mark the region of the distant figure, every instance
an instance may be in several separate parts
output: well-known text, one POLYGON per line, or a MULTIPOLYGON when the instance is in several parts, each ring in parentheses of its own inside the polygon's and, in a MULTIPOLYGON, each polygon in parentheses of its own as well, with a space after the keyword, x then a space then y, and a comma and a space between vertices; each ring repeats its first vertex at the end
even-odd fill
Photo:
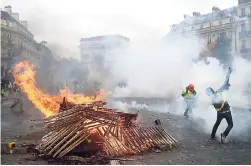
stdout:
POLYGON ((1 96, 2 100, 1 98, 1 104, 3 102, 3 98, 5 97, 6 92, 10 91, 8 89, 9 80, 5 79, 1 79, 1 96))
POLYGON ((212 104, 215 108, 217 112, 217 119, 213 127, 211 135, 211 139, 215 139, 215 135, 218 128, 222 120, 223 119, 225 118, 228 124, 227 128, 226 129, 222 134, 221 132, 221 142, 224 143, 226 137, 227 137, 233 126, 233 122, 231 113, 230 109, 230 105, 228 103, 226 99, 226 95, 225 93, 229 88, 230 87, 229 80, 231 72, 231 68, 229 68, 227 74, 224 84, 215 92, 211 87, 207 88, 206 91, 207 95, 211 97, 212 101, 212 104))
POLYGON ((22 95, 20 89, 16 84, 14 81, 13 85, 12 90, 13 88, 13 95, 14 103, 10 106, 12 107, 10 107, 13 112, 14 107, 18 105, 19 103, 20 108, 19 110, 20 112, 24 112, 23 107, 22 95))
POLYGON ((193 109, 195 105, 197 92, 195 91, 194 86, 193 84, 188 84, 190 85, 186 87, 186 89, 181 93, 183 94, 181 94, 184 99, 184 100, 186 103, 187 107, 184 113, 184 115, 187 119, 189 117, 188 114, 189 111, 192 112, 192 108, 193 109))
POLYGON ((6 89, 8 85, 9 81, 6 79, 1 79, 1 89, 4 88, 2 89, 6 89))

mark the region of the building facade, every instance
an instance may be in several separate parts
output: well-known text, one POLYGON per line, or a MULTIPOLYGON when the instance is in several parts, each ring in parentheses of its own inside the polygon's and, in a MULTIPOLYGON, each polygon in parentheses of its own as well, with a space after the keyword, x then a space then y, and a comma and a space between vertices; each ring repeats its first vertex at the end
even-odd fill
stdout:
POLYGON ((82 59, 83 63, 88 63, 89 69, 91 71, 96 71, 98 72, 109 68, 117 57, 116 56, 116 51, 119 49, 123 49, 127 47, 130 40, 128 38, 118 35, 108 35, 106 36, 101 36, 86 38, 82 38, 80 42, 80 52, 82 59))
POLYGON ((28 29, 28 25, 27 21, 23 21, 19 20, 19 14, 17 13, 13 13, 12 10, 11 6, 6 6, 2 12, 1 10, 1 61, 2 77, 4 77, 6 73, 5 72, 12 67, 13 60, 17 57, 23 57, 32 58, 36 57, 37 53, 37 44, 35 40, 34 41, 34 36, 28 29))
POLYGON ((238 20, 237 33, 237 37, 239 41, 237 47, 238 51, 246 58, 251 59, 251 0, 239 0, 238 3, 238 20))
POLYGON ((171 29, 170 34, 185 34, 190 33, 195 34, 203 38, 204 44, 209 51, 214 49, 217 39, 224 33, 231 41, 233 54, 240 55, 248 59, 251 59, 251 0, 238 0, 238 6, 222 10, 214 6, 211 13, 202 15, 200 13, 196 12, 193 13, 193 16, 184 15, 184 19, 181 23, 176 25, 172 25, 171 29))
POLYGON ((212 12, 207 14, 201 15, 201 14, 197 12, 193 12, 193 16, 184 15, 184 19, 180 24, 176 25, 172 25, 171 30, 171 34, 193 34, 198 36, 201 37, 203 45, 210 51, 214 49, 217 40, 224 34, 227 38, 231 40, 233 53, 234 52, 236 52, 237 46, 237 42, 236 27, 237 27, 235 18, 237 14, 237 8, 235 7, 230 8, 222 10, 216 7, 212 7, 212 12))

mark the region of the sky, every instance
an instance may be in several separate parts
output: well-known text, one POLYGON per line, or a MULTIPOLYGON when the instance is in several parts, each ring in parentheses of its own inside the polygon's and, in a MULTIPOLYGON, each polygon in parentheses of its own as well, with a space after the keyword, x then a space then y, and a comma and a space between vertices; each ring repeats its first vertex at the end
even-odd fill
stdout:
POLYGON ((65 45, 71 49, 78 46, 80 38, 98 35, 115 34, 120 34, 133 40, 140 39, 142 40, 154 38, 160 38, 167 34, 171 25, 181 22, 184 14, 192 15, 192 11, 197 11, 203 14, 210 12, 213 5, 222 9, 234 6, 236 6, 238 2, 237 0, 136 0, 69 0, 2 0, 2 8, 7 5, 12 5, 12 12, 18 12, 21 20, 27 20, 28 22, 29 30, 35 35, 35 39, 39 41, 44 40, 50 43, 60 44, 61 47, 65 45))

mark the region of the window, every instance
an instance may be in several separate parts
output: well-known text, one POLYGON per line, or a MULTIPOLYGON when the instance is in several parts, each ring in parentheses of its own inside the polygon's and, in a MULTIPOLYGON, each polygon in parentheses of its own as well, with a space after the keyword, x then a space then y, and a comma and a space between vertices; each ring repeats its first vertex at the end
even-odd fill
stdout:
POLYGON ((231 38, 232 38, 232 32, 230 30, 228 33, 228 37, 231 38))
POLYGON ((242 49, 245 49, 246 47, 246 40, 242 40, 242 49))
POLYGON ((219 34, 220 39, 224 39, 226 35, 224 32, 219 34))
POLYGON ((209 27, 213 26, 212 25, 212 23, 209 23, 209 27))
POLYGON ((210 44, 211 43, 211 39, 210 35, 207 35, 207 44, 210 44))
POLYGON ((233 21, 233 18, 230 18, 230 23, 234 22, 233 21))
POLYGON ((202 25, 201 23, 200 28, 203 28, 203 24, 202 25))
POLYGON ((246 31, 245 24, 246 23, 242 23, 241 26, 241 32, 245 32, 246 31))
POLYGON ((241 17, 245 17, 245 8, 242 8, 241 11, 241 17))
POLYGON ((222 25, 222 21, 219 21, 219 25, 222 25))

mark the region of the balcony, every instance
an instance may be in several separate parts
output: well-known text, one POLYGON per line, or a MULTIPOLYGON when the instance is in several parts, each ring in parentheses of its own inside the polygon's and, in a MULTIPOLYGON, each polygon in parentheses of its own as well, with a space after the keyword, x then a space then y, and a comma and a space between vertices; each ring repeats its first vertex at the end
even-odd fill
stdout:
POLYGON ((240 51, 240 53, 249 53, 251 50, 250 48, 241 48, 240 51))
POLYGON ((226 31, 224 30, 226 30, 235 28, 235 24, 231 23, 225 23, 227 24, 223 24, 214 26, 208 27, 197 29, 194 31, 197 33, 205 33, 217 31, 222 30, 226 31))
POLYGON ((248 31, 243 31, 239 32, 239 39, 244 38, 248 36, 248 31))
POLYGON ((238 5, 240 5, 245 4, 250 2, 250 0, 238 0, 238 5))

